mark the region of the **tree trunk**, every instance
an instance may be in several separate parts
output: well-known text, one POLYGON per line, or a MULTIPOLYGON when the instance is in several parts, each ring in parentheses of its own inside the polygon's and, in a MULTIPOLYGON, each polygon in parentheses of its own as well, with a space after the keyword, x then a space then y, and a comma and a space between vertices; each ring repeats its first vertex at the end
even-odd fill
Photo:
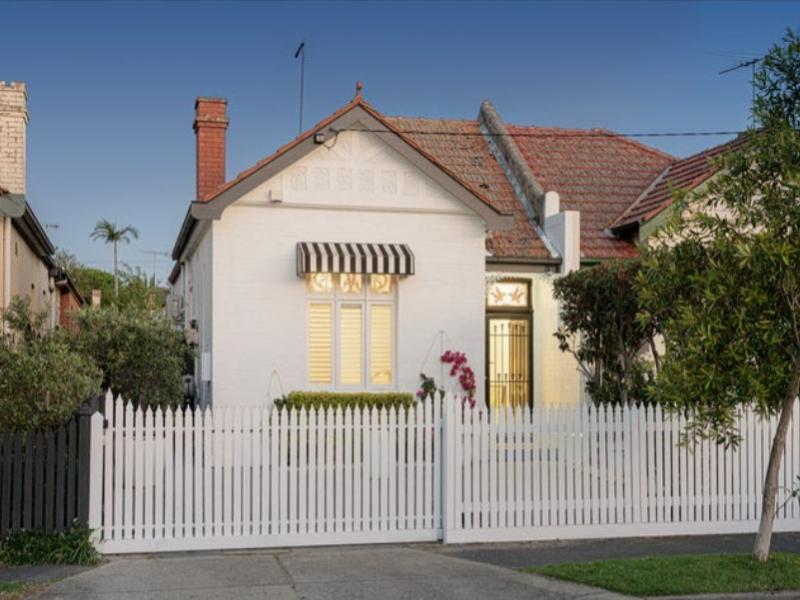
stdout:
POLYGON ((115 300, 118 300, 119 295, 118 274, 118 242, 114 240, 114 286, 115 300))
POLYGON ((753 551, 754 558, 760 562, 768 561, 776 507, 777 484, 788 431, 791 421, 794 404, 796 400, 800 386, 800 369, 796 363, 793 376, 782 405, 778 426, 773 439, 762 495, 762 509, 758 532, 755 539, 753 551))

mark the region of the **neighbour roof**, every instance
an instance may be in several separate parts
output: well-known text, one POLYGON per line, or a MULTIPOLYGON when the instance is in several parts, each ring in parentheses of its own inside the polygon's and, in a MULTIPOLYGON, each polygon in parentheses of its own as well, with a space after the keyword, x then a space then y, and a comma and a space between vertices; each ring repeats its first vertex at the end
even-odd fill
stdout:
POLYGON ((475 188, 480 189, 484 197, 498 212, 514 215, 514 226, 507 231, 491 231, 487 239, 487 249, 495 256, 501 258, 550 258, 550 253, 536 232, 534 224, 516 195, 503 170, 490 151, 487 142, 481 135, 478 120, 439 119, 404 117, 384 117, 391 124, 407 138, 412 140, 444 166, 475 188))
POLYGON ((632 242, 617 238, 607 230, 610 222, 628 208, 663 170, 676 159, 672 156, 604 129, 588 130, 509 125, 508 129, 536 179, 545 191, 554 190, 559 194, 562 209, 580 211, 582 259, 626 258, 637 255, 638 251, 632 242))
POLYGON ((81 306, 85 305, 85 300, 75 284, 74 281, 66 270, 58 268, 54 273, 55 285, 60 289, 65 289, 74 296, 81 306))
POLYGON ((673 203, 675 191, 682 190, 687 191, 693 189, 705 181, 718 170, 712 159, 730 151, 736 150, 742 146, 746 138, 741 136, 728 142, 702 151, 686 158, 678 160, 669 165, 660 175, 623 214, 616 219, 610 226, 614 229, 621 229, 650 220, 673 203))

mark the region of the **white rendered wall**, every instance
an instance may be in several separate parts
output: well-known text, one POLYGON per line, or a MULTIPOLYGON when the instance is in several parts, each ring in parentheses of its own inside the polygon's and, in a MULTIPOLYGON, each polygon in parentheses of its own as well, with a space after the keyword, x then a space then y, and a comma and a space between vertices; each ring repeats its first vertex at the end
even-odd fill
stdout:
MULTIPOLYGON (((308 389, 306 319, 308 297, 304 281, 296 276, 296 244, 301 241, 408 243, 416 257, 416 274, 400 280, 397 304, 396 390, 414 392, 418 387, 421 368, 438 375, 438 341, 426 366, 422 361, 440 331, 447 333, 445 346, 466 352, 479 384, 479 397, 483 401, 484 337, 485 227, 483 221, 372 134, 345 132, 328 148, 322 146, 287 170, 253 190, 225 210, 221 220, 213 222, 213 345, 212 352, 213 396, 215 405, 259 405, 268 402, 267 387, 273 370, 280 376, 283 392, 308 389), (282 204, 269 204, 270 189, 284 198, 282 204)), ((279 392, 273 385, 272 397, 279 392)))
POLYGON ((211 382, 213 374, 211 368, 212 338, 213 327, 212 322, 212 263, 213 265, 211 227, 200 227, 196 239, 192 240, 191 250, 173 289, 184 296, 185 329, 189 329, 192 321, 196 321, 197 331, 195 338, 197 342, 195 365, 195 377, 198 399, 201 405, 207 405, 211 400, 211 382))

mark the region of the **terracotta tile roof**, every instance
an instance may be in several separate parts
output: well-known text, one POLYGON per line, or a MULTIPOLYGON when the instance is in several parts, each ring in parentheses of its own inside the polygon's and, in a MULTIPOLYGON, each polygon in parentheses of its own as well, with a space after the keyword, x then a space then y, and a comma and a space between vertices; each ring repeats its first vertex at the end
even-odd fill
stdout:
POLYGON ((678 190, 689 190, 693 189, 705 181, 717 171, 711 160, 727 152, 739 149, 743 144, 746 138, 742 136, 723 144, 707 149, 686 158, 674 161, 660 175, 623 214, 613 221, 611 226, 615 229, 621 228, 638 223, 648 221, 672 204, 674 200, 673 193, 678 190))
POLYGON ((401 133, 405 138, 410 139, 460 178, 479 190, 489 203, 500 212, 514 215, 514 227, 508 231, 490 232, 487 241, 487 249, 495 256, 501 258, 550 258, 550 253, 538 235, 524 207, 515 194, 504 172, 491 153, 485 139, 480 134, 478 120, 437 119, 404 117, 383 117, 400 132, 420 132, 416 133, 401 133), (451 135, 464 132, 468 135, 451 135))
POLYGON ((528 164, 535 178, 546 191, 553 190, 559 193, 562 210, 580 210, 581 232, 581 253, 583 258, 592 259, 633 257, 638 251, 633 243, 617 238, 607 231, 609 224, 635 201, 655 178, 676 159, 670 155, 602 129, 587 130, 508 125, 508 129, 528 164))
POLYGON ((279 148, 275 152, 239 174, 234 178, 221 185, 201 201, 210 202, 224 192, 266 165, 278 158, 303 141, 314 135, 318 131, 330 125, 340 117, 357 106, 362 108, 388 129, 396 133, 419 152, 456 180, 462 186, 495 211, 500 212, 485 195, 483 189, 460 177, 458 173, 453 172, 448 165, 440 162, 436 156, 430 153, 412 137, 402 135, 390 121, 373 107, 358 94, 354 99, 324 119, 308 129, 290 142, 279 148))

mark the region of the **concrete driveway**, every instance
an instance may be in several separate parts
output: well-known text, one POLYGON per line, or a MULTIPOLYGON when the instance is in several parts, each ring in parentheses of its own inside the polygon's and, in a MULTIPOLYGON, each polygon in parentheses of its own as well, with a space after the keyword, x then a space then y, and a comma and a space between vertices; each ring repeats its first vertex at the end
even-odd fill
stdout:
POLYGON ((380 599, 483 600, 492 599, 517 600, 579 598, 598 600, 620 599, 624 596, 582 586, 542 578, 487 564, 482 564, 440 554, 422 546, 371 546, 297 549, 269 552, 213 553, 115 558, 101 566, 58 582, 42 594, 41 598, 128 600, 134 598, 192 599, 201 600, 215 598, 238 599, 265 598, 277 600, 336 600, 380 599))

